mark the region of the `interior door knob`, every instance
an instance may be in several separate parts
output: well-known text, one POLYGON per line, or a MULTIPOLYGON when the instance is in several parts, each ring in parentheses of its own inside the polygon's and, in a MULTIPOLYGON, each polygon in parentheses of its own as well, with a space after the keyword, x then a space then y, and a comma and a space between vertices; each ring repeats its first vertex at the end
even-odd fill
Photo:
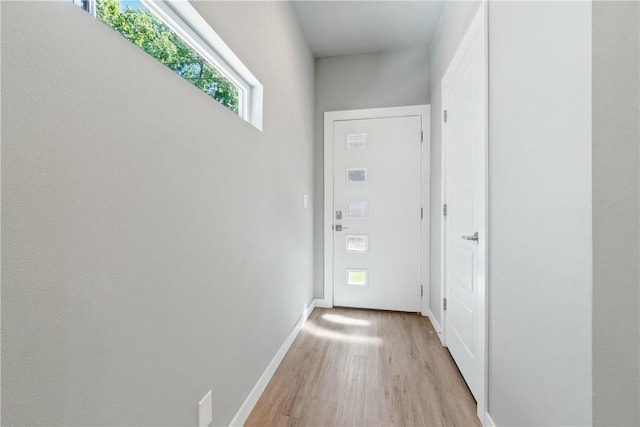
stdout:
POLYGON ((461 235, 462 239, 475 242, 475 244, 478 244, 479 240, 479 234, 480 233, 476 232, 471 236, 462 236, 461 235))
POLYGON ((336 224, 335 227, 335 231, 342 231, 348 229, 348 227, 344 227, 340 224, 336 224))

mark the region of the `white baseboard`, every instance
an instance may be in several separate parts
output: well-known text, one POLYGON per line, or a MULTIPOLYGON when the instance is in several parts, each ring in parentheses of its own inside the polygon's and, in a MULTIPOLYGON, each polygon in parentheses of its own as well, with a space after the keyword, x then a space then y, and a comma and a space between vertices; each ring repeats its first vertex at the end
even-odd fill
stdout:
POLYGON ((444 346, 444 344, 442 334, 442 328, 440 324, 437 320, 434 314, 429 307, 426 310, 427 314, 426 314, 433 326, 435 331, 437 334, 443 346, 444 346))
POLYGON ((242 426, 246 421, 251 412, 273 376, 275 372, 297 336, 303 325, 315 307, 317 300, 313 300, 305 309, 291 332, 287 337, 247 397, 231 422, 229 426, 242 426))
POLYGON ((324 299, 314 299, 315 307, 322 308, 333 308, 333 303, 324 299))
POLYGON ((496 427, 496 425, 492 418, 491 417, 488 412, 486 413, 485 414, 485 420, 484 427, 496 427))
POLYGON ((434 314, 431 310, 432 309, 427 308, 426 312, 427 310, 426 316, 428 317, 432 324, 436 333, 441 334, 442 329, 440 324, 437 320, 434 314))

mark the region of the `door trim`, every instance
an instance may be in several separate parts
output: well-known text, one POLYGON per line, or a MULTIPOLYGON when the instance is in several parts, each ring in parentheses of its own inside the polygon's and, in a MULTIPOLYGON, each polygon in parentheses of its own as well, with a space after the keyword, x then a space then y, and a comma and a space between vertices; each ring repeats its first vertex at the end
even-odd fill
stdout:
POLYGON ((421 225, 420 257, 422 261, 420 267, 423 292, 421 303, 421 312, 425 316, 429 306, 429 267, 430 181, 430 105, 411 106, 335 111, 324 112, 324 212, 323 216, 324 274, 324 297, 316 300, 316 306, 329 308, 333 307, 333 240, 334 236, 333 227, 333 214, 334 210, 333 201, 333 164, 334 160, 333 149, 333 134, 334 122, 338 121, 415 116, 421 116, 423 139, 421 153, 421 203, 423 207, 424 216, 421 225))
MULTIPOLYGON (((446 165, 447 153, 446 134, 444 130, 444 112, 447 108, 447 99, 445 95, 447 78, 450 70, 457 66, 466 52, 473 42, 475 37, 482 37, 481 44, 484 48, 483 57, 483 68, 485 72, 483 85, 484 123, 484 133, 481 163, 481 167, 483 178, 483 208, 484 218, 479 231, 481 236, 478 252, 480 270, 479 275, 480 300, 479 315, 481 326, 477 329, 481 335, 479 341, 483 347, 477 352, 482 359, 479 363, 481 371, 480 376, 482 383, 477 401, 477 416, 483 425, 487 425, 488 407, 488 296, 488 278, 489 268, 488 263, 489 245, 488 241, 489 231, 488 216, 489 197, 488 141, 489 135, 488 123, 489 105, 488 93, 489 88, 488 25, 488 2, 483 0, 456 51, 441 81, 442 101, 440 119, 442 124, 441 149, 441 203, 446 205, 446 165)), ((446 273, 446 219, 444 215, 440 225, 441 237, 440 248, 441 252, 440 273, 441 298, 447 298, 446 273)), ((441 342, 446 348, 447 338, 446 334, 447 311, 441 309, 441 342)), ((439 301, 441 308, 444 301, 439 301)))

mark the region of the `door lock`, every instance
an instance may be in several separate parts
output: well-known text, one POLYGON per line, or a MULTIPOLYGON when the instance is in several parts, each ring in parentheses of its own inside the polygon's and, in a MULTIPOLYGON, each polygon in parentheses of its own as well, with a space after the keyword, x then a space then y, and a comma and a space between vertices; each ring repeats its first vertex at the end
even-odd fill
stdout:
POLYGON ((338 220, 342 219, 342 212, 341 210, 337 210, 336 213, 336 219, 338 220))
POLYGON ((340 224, 336 224, 335 227, 335 231, 342 231, 348 229, 348 227, 344 227, 340 224))

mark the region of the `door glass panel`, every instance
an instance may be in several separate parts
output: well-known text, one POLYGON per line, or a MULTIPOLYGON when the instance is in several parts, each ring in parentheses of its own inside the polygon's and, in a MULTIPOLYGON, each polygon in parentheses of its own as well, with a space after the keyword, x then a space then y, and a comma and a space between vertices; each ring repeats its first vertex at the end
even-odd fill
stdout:
POLYGON ((366 287, 368 281, 367 274, 367 270, 362 269, 358 270, 352 269, 348 269, 346 272, 347 278, 346 282, 348 286, 362 287, 366 287))
POLYGON ((362 149, 367 148, 368 143, 367 138, 367 134, 347 134, 347 149, 362 149))
POLYGON ((346 250, 353 252, 368 252, 368 235, 346 235, 346 250))
POLYGON ((352 217, 367 217, 368 213, 368 201, 347 201, 347 216, 352 217))
POLYGON ((367 177, 367 168, 348 168, 347 171, 347 182, 352 183, 366 183, 367 177))

